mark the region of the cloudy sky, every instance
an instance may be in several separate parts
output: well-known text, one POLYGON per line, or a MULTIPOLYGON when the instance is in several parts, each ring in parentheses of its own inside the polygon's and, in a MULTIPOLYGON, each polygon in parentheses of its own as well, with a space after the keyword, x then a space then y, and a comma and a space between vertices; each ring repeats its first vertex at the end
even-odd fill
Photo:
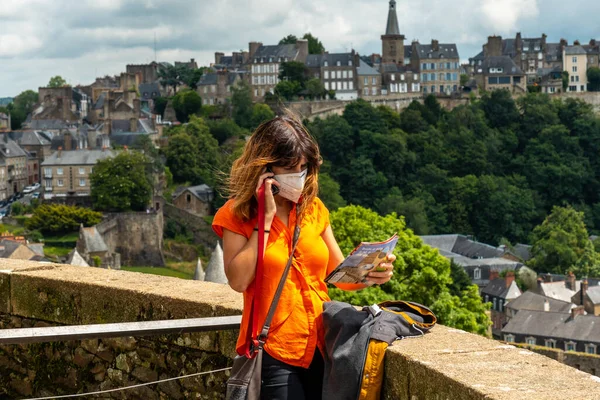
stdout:
MULTIPOLYGON (((155 59, 154 37, 159 61, 183 61, 194 57, 200 65, 207 65, 214 60, 214 51, 230 52, 248 48, 249 41, 261 41, 265 44, 275 44, 290 32, 299 36, 309 31, 320 38, 329 52, 343 52, 353 48, 362 54, 381 53, 380 36, 385 29, 389 0, 56 0, 0 0, 0 97, 16 95, 24 90, 46 85, 51 76, 60 75, 73 85, 92 83, 95 77, 123 72, 127 63, 146 63, 155 59)), ((587 42, 592 37, 600 38, 600 0, 572 0, 566 3, 562 0, 398 0, 399 26, 408 43, 414 38, 423 43, 435 38, 442 42, 457 43, 462 61, 476 54, 490 33, 511 37, 520 30, 525 37, 539 37, 544 31, 552 42, 564 37, 571 42, 576 39, 587 42)))

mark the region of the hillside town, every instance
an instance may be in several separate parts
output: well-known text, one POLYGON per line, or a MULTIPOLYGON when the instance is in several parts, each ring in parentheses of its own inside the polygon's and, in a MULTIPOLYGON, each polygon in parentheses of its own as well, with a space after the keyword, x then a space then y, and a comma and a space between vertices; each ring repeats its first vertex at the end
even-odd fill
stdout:
MULTIPOLYGON (((550 41, 544 32, 535 37, 490 35, 478 55, 459 54, 458 45, 437 37, 407 41, 397 15, 397 1, 389 0, 388 16, 381 15, 380 54, 329 53, 317 38, 288 36, 279 43, 248 42, 245 50, 228 54, 217 50, 211 65, 199 66, 196 60, 124 65, 120 75, 99 77, 88 85, 70 86, 60 79, 36 90, 26 107, 24 97, 0 99, 0 214, 3 232, 0 237, 0 258, 64 263, 79 266, 164 274, 226 285, 221 244, 210 228, 211 218, 224 201, 218 189, 217 170, 226 170, 252 130, 287 107, 302 115, 323 148, 327 189, 338 195, 324 201, 332 210, 353 204, 376 210, 382 215, 396 213, 416 237, 443 256, 448 280, 453 266, 470 286, 476 285, 481 317, 476 324, 479 333, 507 343, 600 355, 600 259, 586 264, 581 257, 559 271, 539 262, 538 248, 525 240, 561 205, 581 219, 581 225, 590 229, 580 247, 596 258, 599 205, 593 175, 597 154, 584 150, 597 139, 578 142, 574 155, 584 158, 545 174, 547 186, 534 187, 539 177, 526 175, 527 185, 515 175, 563 160, 559 150, 571 151, 576 145, 551 129, 561 124, 578 135, 596 135, 600 125, 596 124, 600 92, 600 39, 550 41), (517 136, 512 116, 485 126, 479 118, 488 111, 482 104, 516 109, 519 101, 556 108, 552 117, 543 116, 528 125, 534 133, 517 136), (516 222, 500 216, 495 227, 482 227, 471 219, 475 208, 461 205, 486 203, 473 193, 516 193, 509 201, 499 200, 494 204, 513 208, 516 222), (520 155, 540 154, 548 147, 525 150, 536 137, 546 137, 558 150, 531 163, 514 165, 516 158, 486 146, 498 142, 520 155), (556 182, 568 184, 577 181, 579 186, 565 194, 532 195, 519 190, 526 186, 542 193, 556 182), (458 150, 450 155, 434 148, 445 140, 437 129, 447 129, 458 150), (41 221, 72 212, 74 221, 65 230, 41 221), (371 161, 408 147, 397 169, 391 161, 371 161), (337 169, 343 164, 365 172, 364 183, 355 183, 351 174, 337 169), (551 102, 571 98, 572 116, 551 102), (497 180, 492 169, 501 163, 510 165, 497 180), (457 181, 475 175, 495 176, 487 181, 457 181), (467 126, 475 134, 465 138, 453 125, 467 126), (558 175, 580 167, 592 169, 586 174, 558 175), (378 184, 393 192, 396 197, 378 196, 378 184), (544 130, 535 128, 543 119, 557 120, 544 130), (453 197, 441 206, 439 192, 451 193, 453 197), (144 196, 120 188, 139 185, 144 196), (423 179, 415 184, 402 176, 410 173, 423 179), (500 155, 488 165, 481 158, 500 155), (396 203, 404 207, 386 206, 385 198, 396 203), (465 115, 442 118, 455 110, 465 115), (351 124, 353 106, 359 121, 351 124), (482 137, 479 148, 467 147, 482 137), (526 227, 510 230, 527 219, 526 227), (587 94, 597 102, 588 105, 587 94), (357 157, 343 156, 353 150, 357 157), (134 243, 136 235, 146 242, 134 243), (419 138, 424 131, 430 141, 419 138)), ((595 367, 587 372, 600 376, 595 367)))

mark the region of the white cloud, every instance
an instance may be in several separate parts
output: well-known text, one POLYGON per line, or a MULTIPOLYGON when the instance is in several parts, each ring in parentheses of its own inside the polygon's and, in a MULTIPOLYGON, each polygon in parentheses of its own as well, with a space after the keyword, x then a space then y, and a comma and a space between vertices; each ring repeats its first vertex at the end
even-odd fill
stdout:
POLYGON ((4 35, 0 34, 0 57, 12 57, 26 52, 35 50, 40 48, 43 44, 40 38, 32 36, 13 34, 6 34, 4 35))
POLYGON ((511 30, 517 29, 517 23, 520 19, 527 18, 532 18, 537 16, 539 12, 537 0, 484 0, 482 3, 482 11, 484 16, 490 24, 490 27, 500 32, 507 32, 511 30))

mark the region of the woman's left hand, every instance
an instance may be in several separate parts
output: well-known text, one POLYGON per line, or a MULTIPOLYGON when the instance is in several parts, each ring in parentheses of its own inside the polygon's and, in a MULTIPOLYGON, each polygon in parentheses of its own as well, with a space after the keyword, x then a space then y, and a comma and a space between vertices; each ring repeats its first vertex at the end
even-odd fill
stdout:
POLYGON ((383 284, 388 282, 391 278, 393 274, 393 263, 396 259, 396 256, 393 254, 387 254, 386 261, 378 265, 378 267, 376 268, 367 275, 367 281, 371 284, 383 284))

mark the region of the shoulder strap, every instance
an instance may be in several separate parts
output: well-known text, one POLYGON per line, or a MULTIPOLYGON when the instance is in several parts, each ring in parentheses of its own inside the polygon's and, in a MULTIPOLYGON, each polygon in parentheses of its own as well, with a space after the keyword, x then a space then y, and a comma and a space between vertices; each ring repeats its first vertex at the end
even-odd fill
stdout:
POLYGON ((265 203, 265 188, 264 184, 259 188, 258 195, 258 238, 257 261, 257 265, 255 273, 254 286, 254 294, 252 303, 251 338, 253 345, 254 343, 254 348, 249 350, 258 350, 257 344, 254 338, 255 332, 257 332, 259 324, 258 321, 258 302, 257 295, 260 291, 262 282, 264 255, 264 241, 265 203))

